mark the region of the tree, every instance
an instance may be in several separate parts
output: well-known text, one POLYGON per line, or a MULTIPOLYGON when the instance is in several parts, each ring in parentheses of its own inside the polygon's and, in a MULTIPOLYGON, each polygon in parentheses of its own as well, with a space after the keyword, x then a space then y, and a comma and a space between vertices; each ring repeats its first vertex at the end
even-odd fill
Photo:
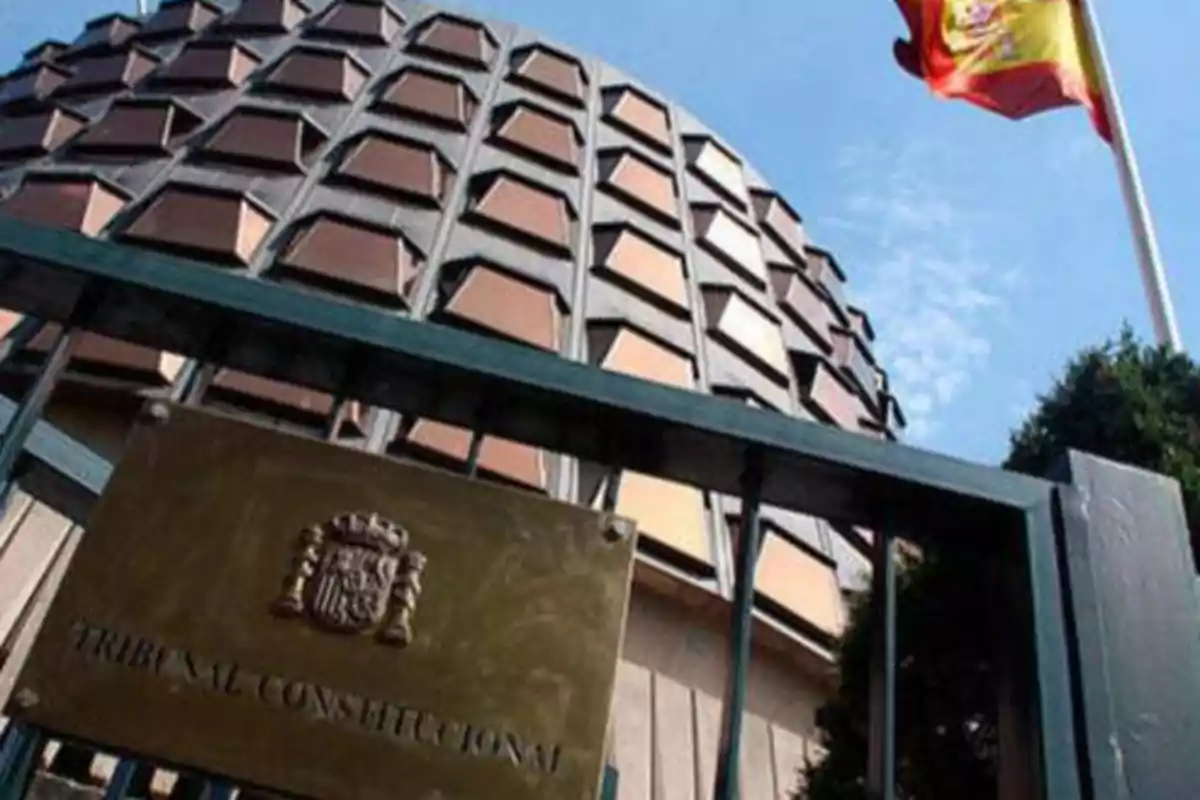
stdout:
MULTIPOLYGON (((902 563, 898 571, 897 766, 899 799, 916 800, 995 797, 997 751, 995 667, 987 642, 992 641, 988 594, 980 589, 979 576, 985 573, 988 555, 970 536, 924 549, 920 558, 902 563)), ((1172 476, 1181 483, 1194 551, 1200 550, 1200 366, 1184 355, 1141 344, 1127 326, 1116 339, 1078 353, 1012 437, 1005 468, 1044 477, 1067 449, 1077 449, 1172 476)), ((850 621, 837 649, 841 679, 838 691, 816 715, 820 740, 829 755, 805 769, 797 797, 807 800, 866 800, 867 722, 870 627, 867 596, 853 598, 850 621)))

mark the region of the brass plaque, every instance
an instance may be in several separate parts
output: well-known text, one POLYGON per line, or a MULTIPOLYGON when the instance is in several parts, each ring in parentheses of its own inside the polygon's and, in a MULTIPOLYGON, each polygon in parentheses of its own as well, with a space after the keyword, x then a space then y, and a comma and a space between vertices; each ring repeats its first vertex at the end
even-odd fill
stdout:
POLYGON ((419 466, 404 464, 193 409, 160 406, 161 418, 140 423, 96 511, 17 685, 9 712, 53 732, 307 798, 421 799, 596 798, 603 770, 605 735, 629 592, 634 549, 632 525, 600 513, 419 466))

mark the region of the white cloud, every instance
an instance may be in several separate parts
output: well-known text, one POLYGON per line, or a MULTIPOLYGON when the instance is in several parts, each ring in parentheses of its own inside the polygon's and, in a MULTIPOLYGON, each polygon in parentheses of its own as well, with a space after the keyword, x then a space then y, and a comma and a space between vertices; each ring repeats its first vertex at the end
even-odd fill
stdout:
POLYGON ((907 439, 921 443, 935 435, 943 418, 990 357, 992 324, 1006 313, 1008 300, 1020 282, 1020 271, 980 252, 996 252, 998 226, 982 206, 986 195, 971 193, 977 155, 951 141, 923 142, 892 146, 856 146, 844 148, 837 161, 846 199, 828 218, 816 218, 814 227, 829 233, 852 276, 850 291, 869 313, 878 332, 877 353, 908 416, 907 439))

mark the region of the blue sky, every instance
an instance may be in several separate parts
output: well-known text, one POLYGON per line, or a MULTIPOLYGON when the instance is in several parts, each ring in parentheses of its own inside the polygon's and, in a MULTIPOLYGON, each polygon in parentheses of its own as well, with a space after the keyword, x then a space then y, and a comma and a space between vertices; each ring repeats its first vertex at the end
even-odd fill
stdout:
MULTIPOLYGON (((998 461, 1007 449, 1007 437, 1072 352, 1116 333, 1126 318, 1145 337, 1151 330, 1111 155, 1080 109, 1065 109, 1016 124, 959 102, 937 101, 893 64, 890 42, 904 30, 892 0, 571 0, 452 0, 441 4, 523 24, 607 60, 682 103, 741 151, 803 214, 811 238, 836 253, 849 275, 851 295, 869 310, 878 329, 878 352, 893 375, 913 423, 910 442, 979 461, 998 461)), ((1184 0, 1093 0, 1108 36, 1107 43, 1155 217, 1185 344, 1192 351, 1200 342, 1200 226, 1196 222, 1196 142, 1200 142, 1200 110, 1187 88, 1198 69, 1194 31, 1200 29, 1200 3, 1184 0)), ((0 0, 0 65, 13 65, 24 48, 46 37, 72 38, 83 21, 107 11, 134 9, 136 0, 0 0)))

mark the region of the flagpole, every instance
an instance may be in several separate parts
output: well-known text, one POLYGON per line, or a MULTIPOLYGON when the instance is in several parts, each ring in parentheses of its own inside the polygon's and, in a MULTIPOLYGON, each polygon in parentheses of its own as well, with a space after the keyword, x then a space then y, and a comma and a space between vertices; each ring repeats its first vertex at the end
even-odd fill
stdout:
POLYGON ((1132 228, 1142 278, 1158 343, 1175 352, 1182 352, 1183 348, 1161 258, 1156 235, 1125 119, 1112 75, 1092 0, 1079 0, 1084 25, 1098 73, 1101 93, 1112 131, 1113 147, 1123 195, 1132 228))

